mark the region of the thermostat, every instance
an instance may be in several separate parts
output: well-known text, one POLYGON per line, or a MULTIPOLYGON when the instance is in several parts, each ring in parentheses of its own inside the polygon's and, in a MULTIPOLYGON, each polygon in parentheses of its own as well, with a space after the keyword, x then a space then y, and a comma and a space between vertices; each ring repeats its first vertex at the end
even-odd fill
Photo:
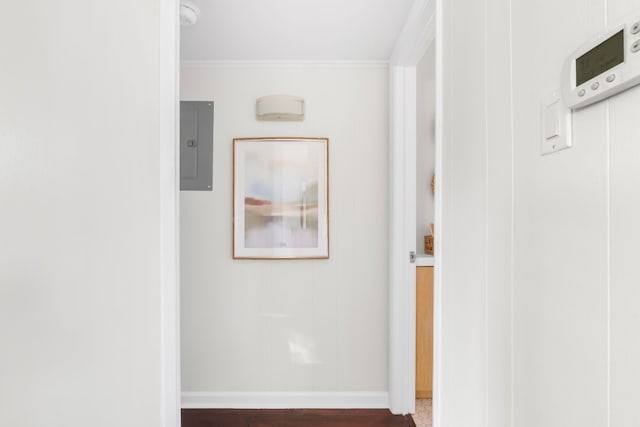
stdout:
POLYGON ((574 51, 565 61, 562 76, 562 91, 565 104, 572 109, 578 109, 615 95, 640 83, 640 12, 622 21, 609 27, 600 35, 587 42, 574 51))

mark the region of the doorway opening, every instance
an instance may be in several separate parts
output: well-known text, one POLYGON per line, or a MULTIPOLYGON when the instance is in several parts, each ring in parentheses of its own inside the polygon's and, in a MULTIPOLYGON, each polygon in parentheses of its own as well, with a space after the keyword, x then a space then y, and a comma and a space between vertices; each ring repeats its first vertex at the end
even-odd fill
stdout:
POLYGON ((441 162, 439 155, 440 140, 438 130, 439 110, 438 91, 439 41, 436 35, 438 17, 434 2, 417 1, 410 21, 398 41, 391 65, 391 126, 392 132, 391 203, 390 306, 390 405, 394 413, 416 413, 416 407, 426 409, 432 404, 433 416, 424 417, 427 425, 438 425, 438 387, 439 315, 439 299, 438 248, 442 242, 438 241, 442 196, 438 190, 440 186, 437 177, 441 162), (433 399, 416 405, 416 396, 433 399))
MULTIPOLYGON (((405 51, 392 59, 390 68, 392 99, 392 129, 394 149, 391 183, 392 198, 390 263, 391 293, 389 301, 390 326, 389 349, 389 406, 393 413, 406 414, 415 412, 416 383, 416 264, 409 262, 409 253, 423 247, 419 244, 420 232, 424 238, 425 233, 418 230, 417 219, 418 215, 416 195, 418 186, 416 156, 419 114, 416 110, 418 91, 417 87, 418 65, 428 48, 435 52, 435 11, 432 2, 416 1, 418 13, 414 22, 415 32, 419 32, 419 36, 407 39, 405 51)), ((433 394, 436 417, 438 393, 437 384, 438 317, 438 289, 437 258, 432 261, 435 275, 434 308, 434 347, 433 394)), ((433 199, 434 208, 433 223, 438 225, 438 192, 433 199)), ((434 143, 433 171, 438 170, 437 145, 437 136, 434 143)), ((427 121, 427 128, 431 127, 431 132, 435 133, 437 129, 435 116, 427 121)), ((180 374, 178 369, 176 394, 180 395, 180 374)), ((430 182, 420 184, 420 189, 430 188, 430 182)), ((176 345, 178 361, 180 349, 178 340, 176 345)), ((279 320, 271 317, 266 320, 273 323, 279 320)), ((175 70, 174 78, 179 78, 179 71, 175 70)), ((179 102, 179 94, 176 89, 176 102, 179 102)), ((179 52, 177 58, 175 64, 179 64, 179 52)), ((179 211, 179 199, 175 203, 179 211)), ((436 238, 436 255, 438 243, 436 238)))

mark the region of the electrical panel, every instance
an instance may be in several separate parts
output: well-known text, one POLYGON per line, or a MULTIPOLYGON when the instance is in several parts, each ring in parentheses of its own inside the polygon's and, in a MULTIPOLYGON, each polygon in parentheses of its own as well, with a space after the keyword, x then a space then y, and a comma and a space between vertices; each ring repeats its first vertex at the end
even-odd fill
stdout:
POLYGON ((213 141, 214 111, 212 101, 180 101, 180 191, 212 191, 213 156, 213 141))

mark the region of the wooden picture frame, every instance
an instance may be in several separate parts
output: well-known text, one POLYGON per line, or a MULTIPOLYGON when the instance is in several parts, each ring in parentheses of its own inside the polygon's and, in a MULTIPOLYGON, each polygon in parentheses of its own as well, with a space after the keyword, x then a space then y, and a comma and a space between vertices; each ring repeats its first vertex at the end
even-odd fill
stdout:
POLYGON ((329 259, 329 209, 328 138, 286 137, 262 137, 258 138, 234 138, 233 146, 233 259, 329 259))

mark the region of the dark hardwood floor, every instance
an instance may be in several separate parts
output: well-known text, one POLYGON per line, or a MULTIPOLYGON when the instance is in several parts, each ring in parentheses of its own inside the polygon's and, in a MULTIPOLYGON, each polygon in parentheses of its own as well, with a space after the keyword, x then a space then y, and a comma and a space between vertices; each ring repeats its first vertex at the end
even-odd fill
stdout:
POLYGON ((410 416, 392 415, 388 410, 380 409, 334 410, 316 409, 269 410, 198 409, 182 409, 182 427, 416 427, 410 416))

